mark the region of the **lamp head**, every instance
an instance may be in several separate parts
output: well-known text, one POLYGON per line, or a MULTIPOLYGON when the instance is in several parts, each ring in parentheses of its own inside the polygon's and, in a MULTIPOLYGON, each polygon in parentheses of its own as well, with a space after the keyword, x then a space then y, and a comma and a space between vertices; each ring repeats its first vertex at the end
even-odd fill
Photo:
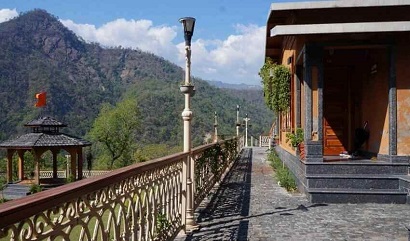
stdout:
POLYGON ((181 22, 184 28, 184 32, 185 44, 187 46, 191 46, 191 41, 193 34, 195 25, 195 21, 196 19, 192 17, 186 17, 178 19, 180 20, 178 21, 181 22))

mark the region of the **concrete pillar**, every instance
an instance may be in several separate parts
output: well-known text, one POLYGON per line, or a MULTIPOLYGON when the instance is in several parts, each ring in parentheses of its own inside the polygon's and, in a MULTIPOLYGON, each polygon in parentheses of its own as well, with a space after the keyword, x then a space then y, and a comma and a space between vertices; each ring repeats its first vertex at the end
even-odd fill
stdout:
POLYGON ((397 155, 397 98, 396 75, 396 66, 397 50, 395 46, 389 47, 389 89, 388 98, 389 106, 388 104, 389 110, 389 152, 390 160, 394 161, 392 157, 397 155))
POLYGON ((24 150, 18 150, 18 177, 20 181, 23 180, 24 180, 24 150))
POLYGON ((77 167, 76 163, 77 159, 77 155, 75 151, 71 152, 73 153, 69 153, 71 154, 71 159, 70 163, 71 165, 70 170, 71 168, 70 173, 71 171, 70 176, 73 176, 73 180, 77 180, 77 167))
POLYGON ((78 152, 77 152, 78 154, 78 159, 77 157, 78 164, 77 162, 78 168, 78 180, 84 179, 83 178, 83 155, 82 148, 79 148, 78 152))
POLYGON ((13 174, 12 167, 12 159, 14 151, 15 150, 12 150, 8 149, 7 152, 7 181, 8 183, 12 183, 13 179, 13 177, 12 172, 13 174))
POLYGON ((34 153, 35 170, 34 181, 35 184, 40 185, 40 160, 41 156, 40 156, 36 153, 34 153))
POLYGON ((52 154, 53 170, 53 176, 52 174, 53 179, 57 179, 58 175, 57 177, 57 151, 53 150, 52 149, 52 154))

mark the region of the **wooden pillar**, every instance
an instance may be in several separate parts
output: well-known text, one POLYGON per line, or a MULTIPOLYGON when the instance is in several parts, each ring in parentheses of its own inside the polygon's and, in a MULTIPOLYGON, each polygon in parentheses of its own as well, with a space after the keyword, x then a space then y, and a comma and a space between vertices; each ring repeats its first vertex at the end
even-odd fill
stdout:
POLYGON ((7 181, 8 183, 12 183, 13 176, 12 175, 12 159, 14 151, 14 150, 7 149, 7 181))
POLYGON ((83 177, 83 154, 81 146, 78 150, 77 155, 78 153, 78 165, 77 163, 78 167, 78 180, 81 180, 83 177))
POLYGON ((24 180, 24 154, 25 150, 18 150, 18 177, 20 181, 23 180, 24 180))
POLYGON ((75 151, 73 151, 69 154, 71 154, 71 176, 73 176, 73 180, 77 180, 77 172, 76 168, 77 154, 75 151))
POLYGON ((57 177, 57 155, 58 151, 54 150, 52 150, 52 154, 53 170, 53 179, 57 179, 58 175, 57 177))

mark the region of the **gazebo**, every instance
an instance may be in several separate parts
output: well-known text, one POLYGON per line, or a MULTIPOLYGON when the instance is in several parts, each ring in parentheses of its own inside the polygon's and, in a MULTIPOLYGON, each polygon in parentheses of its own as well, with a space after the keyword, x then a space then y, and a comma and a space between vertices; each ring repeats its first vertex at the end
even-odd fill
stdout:
POLYGON ((40 185, 40 167, 39 163, 42 156, 45 152, 50 151, 52 152, 53 172, 52 179, 57 179, 57 154, 62 150, 67 151, 71 157, 71 164, 70 169, 72 177, 76 180, 82 179, 83 175, 83 147, 90 146, 91 142, 66 134, 60 132, 60 128, 68 126, 51 117, 41 117, 31 121, 24 125, 31 128, 31 133, 26 134, 12 140, 7 140, 0 144, 0 148, 7 149, 7 182, 12 183, 12 160, 13 156, 17 151, 18 157, 18 177, 20 181, 24 179, 24 152, 29 151, 33 152, 35 166, 34 175, 34 183, 40 185))

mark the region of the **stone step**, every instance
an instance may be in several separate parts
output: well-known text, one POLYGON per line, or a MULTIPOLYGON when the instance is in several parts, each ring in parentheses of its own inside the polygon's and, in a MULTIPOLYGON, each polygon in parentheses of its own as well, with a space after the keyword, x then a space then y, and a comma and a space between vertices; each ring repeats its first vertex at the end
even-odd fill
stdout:
POLYGON ((333 175, 327 174, 318 174, 314 175, 307 175, 307 184, 308 188, 331 188, 354 189, 364 189, 368 190, 379 189, 387 189, 398 190, 400 187, 400 181, 399 176, 392 175, 368 174, 337 174, 333 175))
POLYGON ((350 162, 320 163, 306 163, 306 175, 321 174, 376 174, 387 175, 385 174, 394 175, 408 175, 408 170, 409 164, 403 163, 398 163, 376 162, 361 162, 350 162))
POLYGON ((2 191, 2 193, 3 197, 9 200, 14 199, 20 198, 26 196, 28 192, 29 194, 30 187, 28 186, 17 184, 7 184, 6 188, 2 191))
POLYGON ((6 187, 6 189, 21 190, 29 190, 30 188, 29 186, 17 184, 7 184, 6 187))
POLYGON ((407 202, 407 192, 398 190, 386 189, 369 190, 357 189, 328 188, 308 188, 307 191, 310 198, 309 198, 312 203, 383 203, 406 204, 407 202))
POLYGON ((407 192, 410 197, 410 175, 401 175, 403 176, 399 176, 399 178, 400 190, 405 191, 407 192))

